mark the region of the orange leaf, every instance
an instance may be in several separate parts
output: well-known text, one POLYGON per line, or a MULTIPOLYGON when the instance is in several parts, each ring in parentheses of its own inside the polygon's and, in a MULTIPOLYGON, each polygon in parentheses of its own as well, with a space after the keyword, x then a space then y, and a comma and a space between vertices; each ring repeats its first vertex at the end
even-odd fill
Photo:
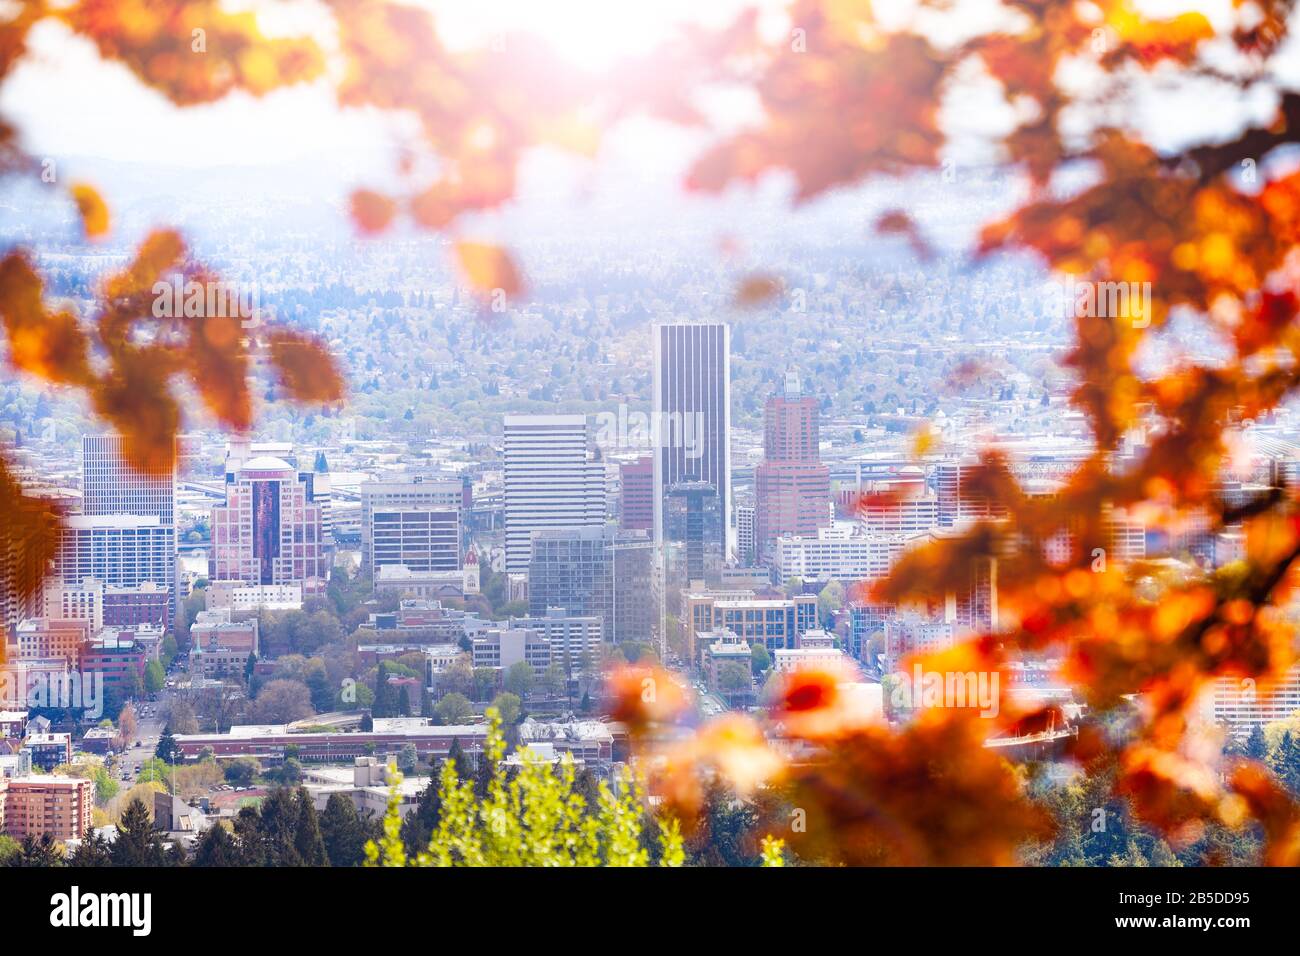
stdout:
POLYGON ((360 189, 353 192, 351 198, 351 217, 363 234, 373 235, 383 232, 389 227, 396 213, 396 205, 390 198, 372 190, 360 189))
POLYGON ((331 402, 341 400, 344 390, 342 378, 335 364, 324 346, 316 340, 288 330, 279 330, 271 334, 269 344, 272 361, 279 371, 281 383, 295 400, 305 402, 331 402))
POLYGON ((88 238, 95 239, 106 235, 110 227, 109 209, 96 189, 86 183, 78 183, 71 186, 71 193, 78 207, 82 220, 84 232, 88 238))
POLYGON ((509 296, 517 295, 523 288, 522 280, 515 264, 509 254, 498 246, 459 240, 455 247, 460 266, 467 280, 480 294, 489 295, 499 292, 509 296))

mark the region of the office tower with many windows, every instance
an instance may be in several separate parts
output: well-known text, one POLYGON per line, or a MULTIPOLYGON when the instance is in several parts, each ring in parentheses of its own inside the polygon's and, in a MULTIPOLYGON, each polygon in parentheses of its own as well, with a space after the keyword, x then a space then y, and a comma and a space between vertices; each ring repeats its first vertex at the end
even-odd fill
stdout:
POLYGON ((700 481, 681 481, 666 489, 664 497, 664 547, 666 580, 676 587, 683 587, 693 581, 717 581, 724 563, 721 503, 717 490, 712 484, 700 481))
POLYGON ((633 461, 622 463, 620 467, 621 500, 620 509, 620 527, 627 530, 643 530, 648 532, 653 529, 654 515, 654 473, 652 456, 644 456, 633 461))
POLYGON ((674 323, 653 325, 653 368, 654 478, 657 539, 662 539, 666 530, 665 494, 682 482, 702 482, 712 486, 717 496, 719 549, 724 560, 734 551, 727 540, 732 528, 732 504, 730 438, 730 329, 725 323, 692 324, 674 323))
POLYGON ((571 616, 598 616, 606 642, 652 641, 656 609, 653 581, 653 541, 643 532, 624 532, 607 526, 552 529, 539 532, 533 536, 528 582, 530 617, 542 617, 554 608, 562 608, 571 616))
POLYGON ((439 571, 458 571, 461 567, 461 515, 459 509, 395 508, 379 508, 371 511, 369 517, 369 551, 371 558, 369 569, 372 581, 380 580, 380 569, 386 567, 402 567, 416 575, 439 571))
POLYGON ((798 375, 788 372, 781 390, 766 400, 764 458, 755 471, 756 496, 755 543, 760 555, 767 557, 777 537, 782 535, 814 537, 820 529, 831 524, 829 469, 819 461, 819 406, 814 398, 803 395, 798 375))
POLYGON ((600 529, 605 523, 606 504, 604 464, 589 457, 587 421, 583 415, 506 415, 504 421, 504 499, 507 573, 528 573, 534 534, 549 529, 586 527, 600 529))
POLYGON ((240 581, 257 585, 300 584, 305 594, 322 592, 328 582, 330 559, 322 531, 320 505, 310 501, 306 486, 294 468, 282 459, 266 456, 245 461, 226 486, 227 501, 212 509, 212 542, 209 561, 209 577, 216 581, 240 581))
POLYGON ((468 505, 465 484, 459 479, 450 479, 417 475, 408 475, 402 477, 362 483, 360 487, 361 513, 362 568, 375 567, 371 547, 374 530, 374 515, 378 510, 390 513, 455 512, 459 515, 458 526, 468 505))
POLYGON ((119 435, 85 435, 82 441, 82 514, 95 516, 120 514, 158 517, 161 525, 174 526, 175 468, 161 475, 146 474, 136 470, 128 463, 133 457, 133 440, 119 435))
MULTIPOLYGON (((111 529, 111 519, 121 516, 156 518, 159 531, 147 533, 150 538, 161 535, 169 538, 166 568, 161 576, 151 569, 147 575, 126 568, 111 568, 104 574, 92 574, 108 585, 132 587, 148 581, 167 591, 170 615, 175 613, 179 600, 176 578, 176 550, 175 515, 176 470, 174 465, 160 474, 140 471, 131 464, 140 457, 133 439, 118 434, 83 435, 81 455, 82 479, 82 514, 93 519, 107 519, 100 529, 111 529)), ((130 534, 123 524, 124 533, 119 538, 125 545, 130 534)), ((78 583, 81 577, 65 578, 65 582, 78 583)))
POLYGON ((169 525, 164 525, 157 515, 106 514, 102 515, 73 515, 66 518, 61 528, 51 581, 69 585, 79 585, 92 577, 107 587, 137 588, 149 581, 160 588, 167 588, 174 579, 176 563, 174 529, 169 525))

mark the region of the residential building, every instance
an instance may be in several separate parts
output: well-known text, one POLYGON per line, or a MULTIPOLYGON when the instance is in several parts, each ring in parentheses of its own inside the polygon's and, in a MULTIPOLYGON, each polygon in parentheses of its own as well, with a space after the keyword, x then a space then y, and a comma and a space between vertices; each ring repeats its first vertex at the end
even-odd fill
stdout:
POLYGON ((65 842, 83 838, 89 830, 94 802, 94 783, 87 779, 39 774, 8 778, 0 777, 0 830, 15 840, 48 834, 56 841, 65 842))

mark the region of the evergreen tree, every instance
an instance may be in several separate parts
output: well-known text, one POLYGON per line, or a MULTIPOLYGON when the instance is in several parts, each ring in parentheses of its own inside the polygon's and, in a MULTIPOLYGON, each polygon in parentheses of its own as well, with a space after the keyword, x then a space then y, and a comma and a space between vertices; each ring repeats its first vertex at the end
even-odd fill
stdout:
POLYGON ((1267 755, 1267 745, 1261 724, 1255 723, 1252 728, 1245 742, 1245 755, 1251 759, 1263 762, 1267 755))
POLYGON ((208 828, 198 842, 192 863, 196 867, 235 867, 241 864, 241 854, 236 841, 227 828, 218 823, 208 828))
POLYGON ((1124 852, 1111 854, 1107 864, 1112 867, 1146 867, 1150 865, 1147 859, 1142 853, 1135 840, 1130 839, 1124 852))
POLYGON ((57 844, 49 833, 44 833, 38 838, 31 834, 24 837, 18 851, 6 859, 5 866, 20 868, 48 868, 62 866, 64 862, 58 852, 57 844))
POLYGON ((1282 782, 1295 794, 1300 794, 1300 740, 1288 731, 1283 738, 1283 745, 1279 747, 1277 773, 1282 782))
POLYGON ((398 716, 406 717, 411 715, 411 706, 407 686, 402 686, 398 695, 397 708, 397 712, 398 716))
POLYGON ((306 866, 324 866, 329 865, 317 814, 311 799, 305 788, 299 787, 297 793, 299 809, 294 845, 302 864, 306 866))
POLYGON ((161 866, 165 864, 165 852, 158 834, 154 830, 149 811, 143 802, 137 798, 131 801, 117 826, 117 836, 110 849, 113 866, 161 866))
POLYGON ((183 755, 168 724, 161 736, 154 755, 165 763, 172 764, 183 760, 183 755))
POLYGON ((1270 751, 1266 759, 1266 764, 1280 780, 1285 781, 1284 767, 1287 753, 1292 749, 1292 734, 1290 730, 1286 730, 1276 748, 1270 751))
POLYGON ((439 777, 437 772, 430 777, 428 785, 419 797, 415 811, 407 815, 402 824, 401 838, 408 854, 413 856, 428 849, 431 838, 441 819, 441 801, 439 777))
POLYGON ((259 867, 267 865, 269 855, 261 825, 261 816, 256 807, 245 806, 238 811, 234 823, 234 828, 241 865, 259 867))
POLYGON ((382 660, 378 666, 373 704, 371 710, 373 716, 382 718, 391 717, 395 715, 397 705, 392 686, 388 682, 388 662, 382 660))
POLYGON ((172 840, 165 851, 165 865, 171 867, 186 867, 189 863, 188 854, 183 844, 178 840, 172 840))
POLYGON ((79 867, 105 867, 111 865, 111 846, 105 837, 92 828, 88 828, 86 834, 68 861, 70 866, 79 867))
POLYGON ((359 866, 364 860, 364 848, 369 833, 351 800, 343 794, 335 793, 330 796, 320 820, 320 830, 329 864, 335 867, 359 866))
POLYGON ((263 800, 260 810, 259 832, 266 850, 265 866, 297 866, 302 864, 302 859, 297 850, 296 839, 300 810, 294 791, 286 787, 277 787, 263 800))
POLYGON ((473 767, 459 742, 458 737, 454 737, 448 752, 447 759, 454 763, 458 776, 463 780, 469 779, 473 774, 473 767))

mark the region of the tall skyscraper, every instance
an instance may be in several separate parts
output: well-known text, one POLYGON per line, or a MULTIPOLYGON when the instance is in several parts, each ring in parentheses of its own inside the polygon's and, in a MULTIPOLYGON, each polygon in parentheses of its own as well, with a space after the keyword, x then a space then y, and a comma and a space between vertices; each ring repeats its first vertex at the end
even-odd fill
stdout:
POLYGON ((264 455, 243 462, 227 484, 227 503, 212 509, 212 544, 209 561, 210 578, 215 581, 242 581, 257 585, 301 584, 305 593, 321 592, 328 582, 330 559, 322 529, 321 506, 310 501, 307 488, 294 467, 281 459, 264 455))
POLYGON ((131 439, 116 435, 84 435, 82 442, 82 514, 95 516, 120 514, 143 516, 157 516, 163 525, 174 527, 175 471, 159 476, 138 472, 127 463, 131 449, 131 439))
POLYGON ((830 525, 830 485, 828 468, 819 461, 819 407, 815 398, 803 395, 798 375, 791 373, 786 374, 782 389, 766 401, 764 459, 755 470, 756 501, 755 522, 755 543, 760 555, 768 555, 776 538, 782 535, 815 537, 819 528, 830 525))
POLYGON ((652 540, 642 531, 619 531, 609 526, 546 529, 533 535, 529 571, 529 613, 540 618, 554 608, 562 608, 572 616, 589 615, 599 617, 606 642, 651 641, 654 631, 652 540))
POLYGON ((145 474, 131 467, 133 439, 121 435, 99 434, 83 436, 81 457, 82 473, 82 514, 93 520, 78 529, 93 539, 100 537, 122 541, 123 550, 116 558, 112 554, 94 559, 95 571, 85 572, 86 554, 80 550, 82 539, 78 538, 76 555, 60 560, 61 565, 77 567, 73 576, 63 575, 64 582, 77 583, 84 577, 93 576, 113 586, 134 587, 147 581, 167 590, 173 615, 180 603, 176 579, 175 468, 163 475, 145 474), (160 571, 152 561, 146 570, 120 565, 135 547, 147 547, 151 557, 161 559, 164 566, 160 571), (157 519, 157 528, 144 528, 130 521, 116 521, 121 516, 157 519), (165 558, 154 553, 160 539, 167 541, 165 558), (132 537, 150 539, 147 543, 132 544, 132 537))
POLYGON ((532 534, 548 529, 604 526, 606 507, 604 465, 588 456, 588 433, 585 415, 507 415, 504 419, 504 499, 507 573, 527 573, 530 564, 532 534))
POLYGON ((702 482, 714 486, 720 515, 719 546, 724 559, 734 551, 727 541, 732 525, 730 434, 730 328, 724 323, 695 324, 672 323, 653 326, 653 416, 655 448, 654 484, 657 540, 662 540, 665 532, 664 495, 681 482, 702 482))
POLYGON ((654 472, 652 456, 644 456, 633 461, 621 463, 620 468, 621 500, 620 507, 620 527, 627 530, 643 530, 651 532, 654 522, 654 472))

